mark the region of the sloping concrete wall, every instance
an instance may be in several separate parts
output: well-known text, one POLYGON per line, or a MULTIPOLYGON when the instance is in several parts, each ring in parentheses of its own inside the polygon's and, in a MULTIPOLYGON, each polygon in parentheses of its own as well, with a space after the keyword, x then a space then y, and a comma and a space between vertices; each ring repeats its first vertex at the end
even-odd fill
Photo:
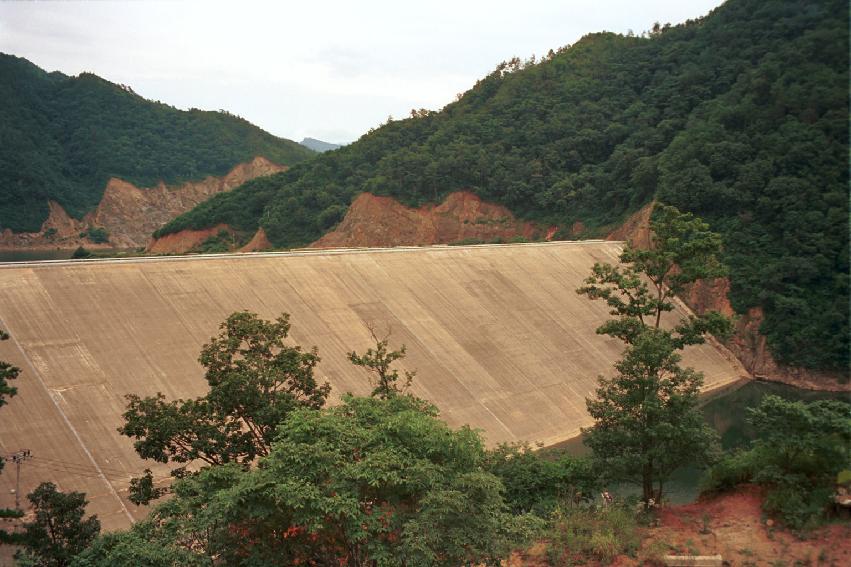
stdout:
MULTIPOLYGON (((347 362, 346 351, 363 351, 372 344, 366 324, 392 330, 391 344, 409 348, 404 366, 418 371, 413 392, 436 403, 451 426, 467 424, 483 429, 489 443, 521 440, 551 444, 575 435, 590 422, 583 399, 594 394, 597 375, 610 373, 623 345, 593 332, 608 316, 606 306, 574 293, 595 262, 616 262, 621 244, 609 242, 555 243, 517 245, 292 252, 283 254, 38 263, 0 266, 0 325, 12 334, 12 340, 0 343, 0 358, 23 367, 18 396, 0 410, 0 449, 5 453, 28 447, 35 457, 23 465, 21 492, 27 494, 42 480, 56 481, 62 490, 85 490, 106 528, 123 527, 146 513, 125 501, 128 479, 148 466, 160 477, 169 469, 137 459, 130 440, 117 434, 127 393, 150 395, 160 391, 170 398, 200 396, 206 387, 197 359, 201 346, 218 332, 218 325, 233 311, 247 309, 271 319, 284 311, 291 313, 291 340, 307 348, 316 345, 322 358, 317 374, 332 383, 335 399, 343 392, 366 394, 371 390, 366 373, 347 362)), ((725 350, 707 345, 687 351, 684 362, 703 371, 709 388, 733 382, 745 374, 725 350)), ((0 476, 0 506, 13 504, 14 468, 8 466, 0 476)))

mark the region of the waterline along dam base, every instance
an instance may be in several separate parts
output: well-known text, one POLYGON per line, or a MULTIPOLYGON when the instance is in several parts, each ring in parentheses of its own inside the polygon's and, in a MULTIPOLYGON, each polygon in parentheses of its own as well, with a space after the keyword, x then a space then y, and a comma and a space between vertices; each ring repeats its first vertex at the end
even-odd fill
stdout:
MULTIPOLYGON (((321 359, 315 376, 332 384, 332 404, 347 392, 367 396, 371 390, 368 373, 350 363, 345 353, 373 347, 369 326, 382 336, 389 332, 391 348, 408 347, 400 368, 417 371, 411 393, 434 402, 449 425, 481 428, 489 444, 518 441, 553 444, 574 436, 591 423, 584 398, 593 396, 598 375, 611 375, 623 344, 594 332, 609 316, 607 304, 575 294, 595 262, 617 263, 621 242, 586 241, 501 245, 299 251, 275 253, 0 264, 0 326, 12 335, 0 344, 0 358, 22 368, 17 395, 0 412, 0 449, 5 455, 27 448, 33 456, 20 465, 20 498, 48 479, 62 490, 85 491, 90 502, 87 512, 98 515, 106 529, 124 528, 148 513, 127 501, 129 479, 149 467, 160 480, 168 475, 169 466, 138 459, 131 440, 117 433, 128 392, 144 396, 161 392, 169 399, 195 397, 207 391, 198 360, 201 347, 219 332, 218 326, 232 311, 249 310, 269 320, 289 312, 292 326, 289 341, 308 349, 317 345, 321 359)), ((686 350, 683 363, 704 372, 707 391, 741 379, 747 373, 723 347, 710 343, 686 350)), ((9 464, 0 476, 0 506, 13 507, 17 468, 9 464)), ((667 323, 685 315, 688 309, 680 305, 667 323)))

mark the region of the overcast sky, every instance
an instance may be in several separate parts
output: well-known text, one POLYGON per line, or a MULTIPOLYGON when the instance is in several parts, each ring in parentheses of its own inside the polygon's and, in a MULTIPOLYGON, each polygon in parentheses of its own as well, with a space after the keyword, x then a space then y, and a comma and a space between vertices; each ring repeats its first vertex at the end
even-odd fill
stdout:
POLYGON ((523 58, 573 43, 586 33, 606 30, 622 33, 649 29, 654 21, 677 23, 704 15, 722 1, 716 0, 572 0, 568 1, 434 0, 419 2, 384 0, 241 2, 0 2, 0 52, 23 56, 45 69, 73 75, 89 70, 113 82, 127 84, 144 97, 183 108, 226 109, 279 136, 298 141, 307 136, 333 142, 350 142, 391 115, 404 118, 412 108, 439 109, 491 71, 499 62, 516 55, 523 58))

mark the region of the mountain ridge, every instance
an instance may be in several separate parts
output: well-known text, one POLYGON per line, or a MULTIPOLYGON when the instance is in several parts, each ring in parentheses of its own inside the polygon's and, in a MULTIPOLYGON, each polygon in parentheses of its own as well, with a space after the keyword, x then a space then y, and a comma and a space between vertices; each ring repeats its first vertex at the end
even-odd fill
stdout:
POLYGON ((157 236, 224 223, 250 234, 260 229, 276 247, 302 246, 315 241, 341 221, 353 198, 364 192, 396 198, 409 208, 438 203, 453 190, 469 190, 485 201, 507 207, 518 219, 560 226, 560 238, 570 238, 571 227, 581 221, 588 236, 619 223, 655 198, 702 216, 724 237, 731 274, 730 301, 739 315, 759 306, 764 316, 760 328, 779 363, 848 373, 848 209, 847 194, 848 31, 844 4, 835 0, 822 0, 802 6, 793 0, 730 0, 705 17, 653 32, 646 38, 604 33, 590 34, 572 46, 553 51, 541 61, 507 60, 442 111, 415 110, 406 120, 391 120, 347 146, 258 183, 250 182, 228 194, 215 197, 163 227, 157 236))
POLYGON ((139 187, 154 187, 161 183, 172 185, 201 180, 208 176, 222 176, 239 163, 247 163, 260 154, 278 165, 288 166, 311 158, 315 154, 293 141, 275 137, 237 116, 224 112, 183 110, 138 96, 129 86, 116 84, 88 72, 72 77, 56 71, 48 73, 27 59, 0 53, 0 228, 20 232, 38 231, 48 215, 48 200, 55 201, 74 218, 80 219, 101 201, 109 178, 121 179, 139 187))

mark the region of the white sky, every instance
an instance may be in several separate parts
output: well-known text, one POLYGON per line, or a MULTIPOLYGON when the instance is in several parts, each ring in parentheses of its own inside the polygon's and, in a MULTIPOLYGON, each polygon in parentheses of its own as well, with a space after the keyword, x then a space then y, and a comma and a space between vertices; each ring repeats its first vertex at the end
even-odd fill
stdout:
POLYGON ((48 71, 58 70, 70 75, 89 70, 113 82, 127 84, 144 97, 183 108, 226 109, 279 136, 298 141, 307 136, 331 142, 351 142, 389 116, 405 117, 412 108, 439 109, 488 73, 501 61, 516 56, 523 58, 573 43, 587 33, 606 30, 622 33, 650 29, 654 21, 677 23, 707 14, 721 0, 597 0, 527 1, 433 0, 413 3, 402 0, 385 0, 234 2, 0 2, 0 51, 24 57, 48 71))

